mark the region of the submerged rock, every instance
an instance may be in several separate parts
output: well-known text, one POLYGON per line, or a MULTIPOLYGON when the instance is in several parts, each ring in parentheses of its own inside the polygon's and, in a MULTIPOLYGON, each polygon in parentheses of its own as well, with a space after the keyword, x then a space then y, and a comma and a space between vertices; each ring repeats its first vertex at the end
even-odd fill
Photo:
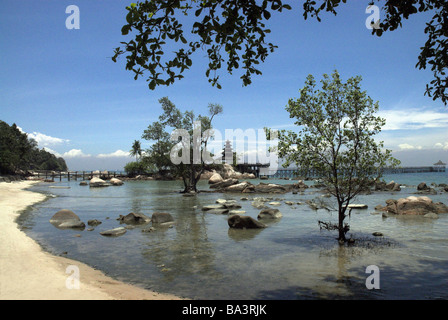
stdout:
POLYGON ((87 224, 90 226, 97 226, 101 224, 102 224, 102 222, 96 219, 91 219, 93 220, 88 220, 87 224))
POLYGON ((348 208, 353 209, 367 209, 368 207, 368 205, 364 204, 352 204, 348 205, 348 208))
POLYGON ((249 216, 246 216, 234 215, 228 218, 228 224, 230 228, 243 229, 255 229, 264 228, 267 226, 262 223, 256 220, 249 216))
POLYGON ((85 224, 80 219, 73 211, 66 209, 62 209, 52 216, 50 220, 49 220, 52 225, 59 228, 72 228, 83 229, 85 228, 85 224))
POLYGON ((123 227, 120 227, 116 228, 108 230, 99 233, 104 236, 108 236, 113 237, 120 236, 126 233, 128 231, 123 227))
POLYGON ((277 219, 282 217, 282 216, 281 212, 277 209, 264 209, 260 211, 257 218, 260 219, 277 219))
POLYGON ((429 198, 425 196, 418 197, 414 196, 409 196, 411 197, 397 199, 399 200, 390 199, 386 201, 386 206, 379 209, 386 212, 398 215, 424 215, 432 212, 436 214, 448 213, 448 207, 444 204, 440 202, 435 203, 429 198))
POLYGON ((170 213, 160 212, 154 212, 151 219, 153 224, 161 224, 165 223, 174 222, 174 219, 170 213))
POLYGON ((121 215, 116 219, 122 223, 131 224, 143 224, 151 222, 151 218, 143 214, 136 213, 132 213, 132 212, 125 216, 121 215))

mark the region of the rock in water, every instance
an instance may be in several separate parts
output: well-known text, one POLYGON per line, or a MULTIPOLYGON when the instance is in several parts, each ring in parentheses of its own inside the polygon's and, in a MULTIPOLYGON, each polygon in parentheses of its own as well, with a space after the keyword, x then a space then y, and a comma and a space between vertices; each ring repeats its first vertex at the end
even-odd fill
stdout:
POLYGON ((104 236, 109 236, 113 237, 120 236, 126 233, 127 230, 123 227, 118 227, 118 228, 107 230, 99 233, 104 236))
POLYGON ((214 184, 220 182, 224 181, 223 180, 222 176, 218 173, 214 173, 210 178, 208 182, 210 184, 214 184))
POLYGON ((146 216, 147 215, 136 213, 132 213, 132 212, 125 216, 121 215, 116 219, 123 223, 136 225, 134 224, 142 224, 149 223, 151 220, 152 219, 146 216))
POLYGON ((105 187, 111 185, 103 180, 97 177, 93 177, 90 181, 89 186, 92 187, 105 187))
POLYGON ((353 209, 367 209, 368 207, 368 205, 364 204, 352 204, 348 205, 348 208, 353 209))
POLYGON ((435 203, 428 197, 424 196, 420 197, 411 196, 406 198, 401 198, 397 200, 391 199, 387 200, 386 203, 387 205, 380 210, 386 211, 389 213, 401 215, 424 215, 432 212, 436 214, 448 213, 448 207, 444 204, 440 202, 435 203))
POLYGON ((268 209, 270 208, 261 210, 257 218, 260 219, 277 219, 282 217, 282 216, 281 212, 277 209, 268 209))
POLYGON ((171 222, 174 222, 174 219, 170 213, 160 212, 154 212, 151 219, 153 224, 159 224, 171 222))
POLYGON ((50 218, 50 223, 59 228, 73 228, 84 229, 85 225, 80 219, 73 211, 66 209, 62 209, 52 216, 51 220, 50 218))
POLYGON ((123 181, 117 178, 111 178, 110 181, 111 184, 115 186, 118 186, 123 185, 123 181))
POLYGON ((245 229, 253 229, 264 228, 267 226, 263 224, 256 220, 251 217, 247 216, 233 215, 228 220, 228 224, 230 228, 245 229))

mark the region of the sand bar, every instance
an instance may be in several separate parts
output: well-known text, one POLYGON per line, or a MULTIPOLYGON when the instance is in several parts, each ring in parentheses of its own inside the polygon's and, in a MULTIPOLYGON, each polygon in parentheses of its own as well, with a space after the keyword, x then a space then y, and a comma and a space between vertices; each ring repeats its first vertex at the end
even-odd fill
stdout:
POLYGON ((33 300, 164 300, 175 300, 181 298, 168 294, 163 294, 147 290, 115 280, 92 268, 83 263, 62 257, 52 255, 41 248, 41 246, 19 229, 16 220, 22 210, 38 202, 45 200, 44 194, 24 190, 37 182, 27 181, 7 183, 0 183, 0 300, 16 300, 20 299, 33 300), (72 265, 79 270, 79 282, 73 279, 75 273, 72 265))

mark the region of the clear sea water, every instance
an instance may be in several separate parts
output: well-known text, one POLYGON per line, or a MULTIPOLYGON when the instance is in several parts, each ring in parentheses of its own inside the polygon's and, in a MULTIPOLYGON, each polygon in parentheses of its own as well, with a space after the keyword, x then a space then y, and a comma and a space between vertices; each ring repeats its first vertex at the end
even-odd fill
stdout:
MULTIPOLYGON (((347 220, 350 224, 349 236, 357 240, 354 245, 338 245, 335 232, 319 229, 318 220, 337 222, 337 212, 323 209, 313 210, 306 204, 286 205, 285 200, 303 203, 307 200, 324 201, 331 206, 334 201, 313 187, 300 194, 289 193, 280 195, 201 193, 194 197, 184 197, 178 193, 182 187, 181 181, 127 181, 122 186, 102 188, 79 187, 79 180, 35 185, 31 190, 48 194, 47 200, 31 207, 20 216, 19 223, 25 232, 49 252, 84 262, 103 271, 111 277, 149 289, 195 299, 448 299, 448 214, 440 214, 438 220, 421 217, 383 217, 375 212, 374 207, 386 201, 414 195, 418 183, 448 183, 447 173, 416 173, 412 174, 395 174, 384 177, 386 181, 392 180, 406 186, 399 192, 375 192, 369 195, 360 195, 354 203, 368 204, 368 210, 354 210, 347 220), (277 221, 267 222, 268 228, 255 230, 233 230, 228 227, 226 215, 216 215, 201 211, 202 205, 213 204, 219 198, 236 199, 248 215, 256 219, 260 210, 251 206, 251 199, 262 196, 272 198, 282 203, 277 207, 284 216, 277 221), (157 227, 154 232, 141 232, 152 224, 129 229, 123 236, 112 238, 101 236, 98 232, 122 226, 116 219, 131 212, 143 213, 149 216, 158 211, 171 213, 176 221, 173 227, 157 227), (50 216, 62 209, 71 209, 87 224, 88 219, 97 219, 103 222, 92 231, 59 230, 49 223, 50 216), (365 271, 370 264, 378 267, 380 289, 366 289, 366 279, 371 275, 365 271), (382 232, 384 237, 373 237, 372 232, 382 232), (50 186, 65 186, 70 188, 50 188, 50 186), (240 200, 247 195, 248 201, 240 200)), ((448 204, 448 193, 439 191, 436 195, 429 195, 433 200, 448 204)), ((209 188, 207 181, 200 181, 199 189, 205 190, 209 188)), ((295 181, 269 180, 274 183, 292 183, 295 181)), ((252 180, 255 185, 260 181, 252 180)))

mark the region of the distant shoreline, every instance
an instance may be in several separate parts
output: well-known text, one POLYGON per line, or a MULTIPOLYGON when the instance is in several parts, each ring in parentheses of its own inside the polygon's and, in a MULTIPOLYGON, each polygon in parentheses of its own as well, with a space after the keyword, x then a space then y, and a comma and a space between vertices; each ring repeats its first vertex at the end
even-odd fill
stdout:
POLYGON ((21 299, 32 300, 178 300, 182 298, 169 294, 158 293, 112 279, 100 271, 80 262, 62 257, 55 256, 43 250, 41 246, 19 229, 16 220, 20 213, 28 207, 45 200, 45 195, 27 190, 25 190, 38 182, 32 181, 20 181, 9 183, 0 183, 0 205, 2 209, 0 213, 0 251, 2 255, 0 262, 0 300, 17 300, 21 299), (79 271, 79 289, 71 288, 67 283, 71 278, 70 266, 75 266, 79 271))

